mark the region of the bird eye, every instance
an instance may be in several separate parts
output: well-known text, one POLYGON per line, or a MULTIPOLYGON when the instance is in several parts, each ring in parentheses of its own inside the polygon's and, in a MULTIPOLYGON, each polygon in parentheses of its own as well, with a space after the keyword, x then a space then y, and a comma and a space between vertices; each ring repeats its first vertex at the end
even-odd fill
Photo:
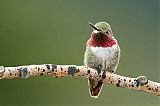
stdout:
POLYGON ((110 32, 109 30, 107 31, 106 32, 107 35, 111 33, 110 32))

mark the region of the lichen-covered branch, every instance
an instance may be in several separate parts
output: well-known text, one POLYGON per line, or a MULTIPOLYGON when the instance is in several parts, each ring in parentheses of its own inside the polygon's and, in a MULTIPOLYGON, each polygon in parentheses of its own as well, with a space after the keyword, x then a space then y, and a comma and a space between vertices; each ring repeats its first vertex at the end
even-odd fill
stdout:
POLYGON ((53 76, 57 78, 59 77, 63 77, 70 76, 77 77, 92 78, 96 80, 102 80, 102 76, 103 78, 103 82, 111 84, 116 86, 125 88, 138 90, 154 94, 160 96, 160 83, 151 81, 152 80, 148 80, 146 76, 138 76, 137 78, 133 78, 122 76, 108 72, 105 73, 107 74, 103 76, 98 75, 97 71, 91 68, 87 68, 84 66, 66 65, 45 64, 44 64, 40 65, 30 65, 26 66, 10 67, 6 67, 0 66, 0 79, 10 79, 19 77, 24 78, 26 78, 32 76, 40 76, 44 75, 53 76))

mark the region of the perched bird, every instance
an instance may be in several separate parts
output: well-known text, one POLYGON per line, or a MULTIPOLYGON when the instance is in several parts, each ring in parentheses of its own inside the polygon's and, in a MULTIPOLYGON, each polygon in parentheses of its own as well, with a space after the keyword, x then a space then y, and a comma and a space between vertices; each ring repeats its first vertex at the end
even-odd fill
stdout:
POLYGON ((98 74, 101 79, 102 80, 97 81, 91 78, 88 79, 89 90, 91 97, 98 98, 99 95, 103 86, 103 79, 105 79, 106 70, 107 71, 112 72, 112 73, 116 71, 119 62, 120 56, 120 48, 116 39, 114 38, 113 33, 111 29, 111 27, 108 23, 104 22, 99 22, 94 25, 90 23, 89 24, 93 29, 93 31, 90 38, 87 42, 86 45, 86 49, 84 57, 84 64, 87 68, 88 67, 96 69, 98 74))

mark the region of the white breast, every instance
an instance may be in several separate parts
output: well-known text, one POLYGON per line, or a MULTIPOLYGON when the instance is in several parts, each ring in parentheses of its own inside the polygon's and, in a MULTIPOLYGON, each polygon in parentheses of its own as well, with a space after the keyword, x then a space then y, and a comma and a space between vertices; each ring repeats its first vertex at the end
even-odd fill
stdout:
POLYGON ((105 63, 107 65, 109 65, 111 60, 114 56, 116 51, 117 51, 117 44, 116 44, 111 47, 104 47, 106 48, 102 47, 90 47, 90 48, 92 52, 93 54, 94 52, 94 56, 95 54, 98 59, 99 57, 99 62, 100 64, 104 64, 105 63))

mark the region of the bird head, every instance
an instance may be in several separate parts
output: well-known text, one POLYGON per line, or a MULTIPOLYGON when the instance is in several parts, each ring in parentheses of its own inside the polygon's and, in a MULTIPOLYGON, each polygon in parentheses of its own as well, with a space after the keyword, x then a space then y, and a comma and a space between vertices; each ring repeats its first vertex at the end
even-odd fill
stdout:
POLYGON ((104 22, 99 22, 94 25, 91 23, 88 24, 93 28, 93 30, 91 36, 91 38, 87 41, 86 45, 88 46, 101 47, 110 47, 115 44, 116 44, 117 41, 116 40, 113 36, 113 34, 111 28, 111 27, 108 23, 104 22))
POLYGON ((93 30, 92 35, 99 36, 113 36, 113 34, 111 28, 111 27, 108 23, 104 22, 98 22, 94 25, 91 23, 88 24, 93 28, 93 30))

